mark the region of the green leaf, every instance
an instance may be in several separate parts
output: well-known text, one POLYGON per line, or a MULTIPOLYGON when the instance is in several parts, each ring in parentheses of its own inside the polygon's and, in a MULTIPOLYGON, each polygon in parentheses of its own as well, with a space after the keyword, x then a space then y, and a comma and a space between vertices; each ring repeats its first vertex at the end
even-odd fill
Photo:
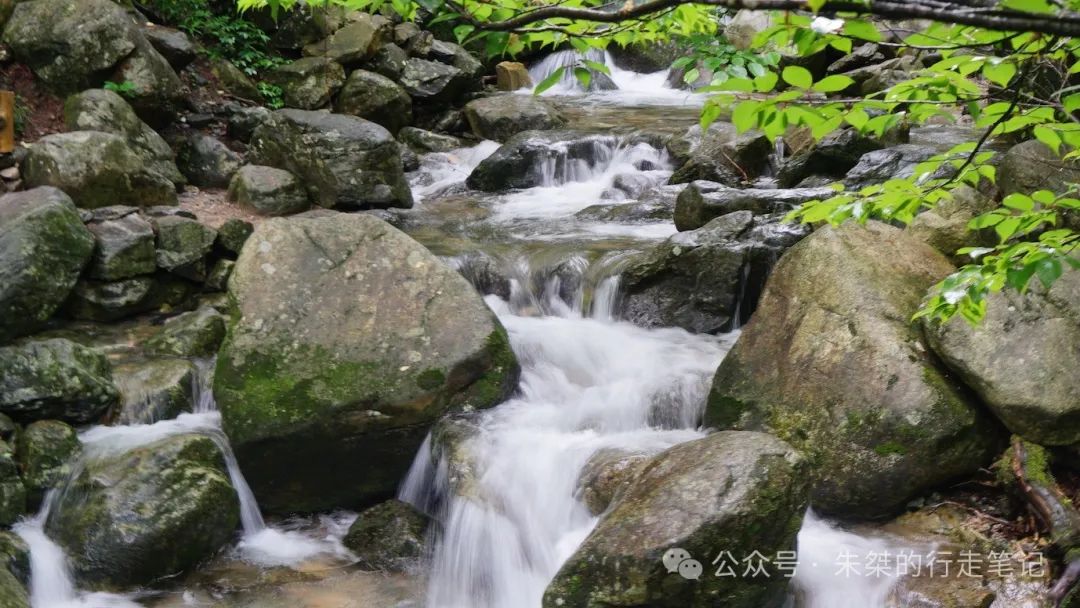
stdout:
POLYGON ((590 71, 583 67, 574 67, 574 75, 581 84, 583 88, 588 89, 592 79, 592 75, 590 71))
POLYGON ((845 22, 842 32, 848 36, 858 39, 870 42, 877 42, 882 39, 882 35, 875 26, 867 21, 855 19, 850 19, 845 22))
POLYGON ((1055 281, 1062 275, 1062 266, 1060 261, 1055 258, 1046 258, 1036 263, 1035 274, 1046 288, 1050 288, 1055 281))
POLYGON ((804 89, 809 89, 813 83, 813 78, 811 73, 805 68, 798 66, 786 66, 781 74, 784 81, 793 86, 804 89))
POLYGON ((538 84, 534 89, 534 95, 538 95, 549 89, 557 83, 563 78, 566 68, 565 66, 558 68, 538 84))
POLYGON ((779 78, 775 72, 767 72, 754 79, 752 88, 758 92, 765 93, 773 90, 778 81, 779 78))
POLYGON ((1022 211, 1032 211, 1034 208, 1034 202, 1029 196, 1018 193, 1014 193, 1005 197, 1002 203, 1005 207, 1022 211))
POLYGON ((757 110, 760 106, 760 103, 755 101, 743 101, 737 105, 732 115, 732 122, 740 133, 748 130, 757 125, 757 110))
POLYGON ((854 84, 854 80, 848 76, 840 75, 831 75, 813 84, 812 89, 817 92, 828 93, 842 91, 854 84))
POLYGON ((692 84, 698 80, 700 73, 697 67, 689 70, 685 73, 683 77, 683 81, 687 84, 692 84))
POLYGON ((1001 242, 1005 242, 1014 235, 1021 223, 1021 219, 1014 217, 1008 217, 995 225, 994 228, 1001 242))
POLYGON ((1012 62, 1002 61, 997 63, 992 63, 988 62, 983 68, 982 72, 983 76, 993 83, 1006 88, 1017 72, 1016 64, 1012 62))
POLYGON ((582 63, 591 70, 605 74, 610 76, 610 68, 605 64, 599 62, 593 61, 587 59, 583 59, 582 63))

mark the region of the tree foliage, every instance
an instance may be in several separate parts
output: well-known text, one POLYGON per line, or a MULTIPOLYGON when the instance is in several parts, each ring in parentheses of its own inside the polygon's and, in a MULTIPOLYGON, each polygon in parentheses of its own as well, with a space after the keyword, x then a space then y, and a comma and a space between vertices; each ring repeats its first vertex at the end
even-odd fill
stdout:
MULTIPOLYGON (((755 38, 752 53, 741 56, 717 42, 711 67, 717 75, 700 91, 712 95, 702 110, 702 127, 726 116, 741 130, 757 129, 773 140, 799 126, 819 139, 843 127, 879 137, 897 127, 955 120, 962 115, 980 130, 978 137, 919 164, 913 175, 856 190, 840 190, 830 199, 805 204, 790 214, 790 219, 806 222, 866 221, 871 218, 903 224, 946 199, 962 184, 989 190, 997 176, 994 155, 985 145, 996 137, 1016 142, 1034 136, 1069 163, 1080 157, 1080 86, 1073 77, 1080 69, 1080 0, 708 0, 696 3, 674 0, 616 3, 593 0, 332 0, 363 11, 392 10, 406 18, 451 24, 460 43, 480 44, 492 58, 569 43, 582 53, 614 44, 625 46, 683 38, 701 41, 716 38, 723 10, 747 7, 772 10, 773 25, 755 38), (883 91, 863 95, 850 76, 834 75, 817 78, 797 60, 831 48, 846 54, 865 42, 889 46, 899 55, 923 58, 925 65, 883 91), (930 20, 907 34, 883 33, 878 18, 930 20)), ((1073 191, 1005 195, 999 207, 972 220, 971 230, 993 230, 998 243, 991 247, 968 247, 957 252, 971 261, 932 289, 918 315, 944 321, 957 313, 974 324, 985 315, 987 295, 1005 288, 1026 291, 1036 281, 1047 288, 1068 268, 1080 267, 1080 234, 1063 224, 1067 216, 1080 216, 1080 195, 1073 191)), ((241 7, 291 8, 297 0, 239 0, 241 7)), ((694 70, 700 64, 695 57, 679 66, 694 70)), ((598 66, 578 65, 582 78, 598 66)))

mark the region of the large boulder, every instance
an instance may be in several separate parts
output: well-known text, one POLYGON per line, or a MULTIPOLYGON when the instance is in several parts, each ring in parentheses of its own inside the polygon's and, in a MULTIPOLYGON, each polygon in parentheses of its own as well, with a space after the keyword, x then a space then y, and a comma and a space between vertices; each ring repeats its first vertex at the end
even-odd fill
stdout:
POLYGON ((123 588, 148 584, 161 578, 188 570, 211 556, 232 539, 239 522, 239 504, 220 450, 211 438, 202 435, 188 434, 169 437, 124 453, 91 460, 53 506, 46 523, 46 533, 65 549, 77 577, 82 584, 90 587, 123 588))
POLYGON ((970 257, 955 255, 959 249, 969 246, 984 246, 991 247, 997 243, 997 235, 991 230, 971 230, 968 225, 974 217, 990 211, 997 206, 996 202, 988 196, 968 186, 962 186, 951 191, 948 198, 937 202, 935 206, 918 214, 909 224, 907 230, 911 233, 947 256, 959 265, 970 262, 970 257))
POLYGON ((713 122, 705 132, 698 126, 691 127, 684 136, 669 143, 669 148, 678 157, 686 156, 684 162, 671 176, 669 183, 675 184, 701 180, 719 182, 729 186, 741 185, 758 177, 770 166, 769 156, 774 152, 774 145, 760 132, 753 131, 739 134, 733 124, 722 122, 713 122))
POLYGON ((998 170, 997 183, 1004 194, 1020 193, 1029 194, 1038 190, 1049 190, 1056 193, 1064 193, 1070 185, 1080 182, 1080 166, 1075 161, 1071 162, 1064 161, 1048 147, 1039 141, 1032 140, 1015 145, 1005 153, 998 170))
POLYGON ((416 566, 424 555, 426 533, 429 522, 427 517, 408 504, 398 500, 389 500, 360 513, 342 540, 343 545, 355 554, 364 569, 383 571, 406 571, 416 566))
POLYGON ((856 165, 847 172, 844 179, 845 186, 852 191, 867 186, 883 183, 891 179, 909 178, 913 176, 918 164, 928 160, 937 154, 947 151, 934 147, 915 144, 902 144, 868 152, 861 157, 856 165))
POLYGON ((559 128, 565 124, 565 119, 548 103, 534 96, 516 95, 500 95, 473 100, 464 106, 464 113, 474 134, 481 138, 504 142, 517 133, 530 130, 547 130, 559 128))
POLYGON ((467 76, 459 69, 451 65, 414 57, 407 60, 402 71, 399 82, 412 97, 421 100, 435 102, 452 102, 468 90, 473 84, 467 76))
POLYGON ((768 429, 806 453, 815 466, 812 499, 815 508, 830 514, 870 517, 892 514, 914 496, 986 465, 999 448, 999 428, 928 350, 919 327, 910 320, 930 286, 955 270, 943 255, 899 229, 871 221, 865 227, 852 223, 820 229, 791 249, 779 262, 769 280, 756 313, 716 372, 704 423, 722 428, 768 429))
POLYGON ((324 41, 305 47, 305 54, 320 54, 345 66, 353 67, 371 57, 375 54, 383 43, 389 39, 382 26, 381 17, 375 17, 365 14, 357 14, 354 22, 338 30, 324 41))
POLYGON ((21 164, 21 174, 28 187, 55 186, 71 196, 77 206, 90 209, 119 204, 145 206, 175 204, 177 199, 174 185, 170 179, 157 171, 119 135, 96 131, 76 131, 45 136, 34 143, 21 164))
POLYGON ((345 71, 339 63, 325 57, 305 57, 274 69, 269 78, 271 82, 281 87, 284 101, 285 106, 307 110, 313 110, 326 106, 345 82, 345 71))
POLYGON ((432 422, 450 409, 491 407, 502 400, 515 386, 518 368, 504 330, 468 282, 407 236, 369 214, 342 214, 323 211, 261 222, 242 251, 228 286, 237 312, 218 357, 214 389, 227 431, 246 476, 264 509, 281 513, 365 505, 392 495, 432 422))
POLYGON ((1024 295, 1010 290, 988 296, 986 317, 975 327, 958 316, 943 324, 930 322, 925 324, 926 332, 934 350, 982 400, 1011 431, 1031 441, 1046 445, 1072 445, 1080 442, 1080 376, 1076 372, 1076 365, 1080 358, 1080 271, 1065 272, 1048 291, 1039 285, 1024 295))
POLYGON ((60 190, 46 187, 0 196, 0 343, 32 332, 52 316, 68 296, 94 249, 94 236, 83 224, 71 199, 60 190))
POLYGON ((355 70, 349 76, 336 101, 335 111, 341 114, 353 115, 378 124, 395 133, 412 122, 412 101, 405 89, 386 76, 373 72, 362 70, 355 70))
MULTIPOLYGON (((787 580, 780 571, 765 563, 768 576, 713 576, 713 557, 729 552, 737 561, 756 552, 771 559, 782 551, 793 551, 807 500, 807 463, 787 444, 765 433, 727 431, 679 445, 652 457, 620 499, 608 510, 575 554, 562 567, 544 593, 543 608, 564 606, 691 607, 757 608, 781 604, 786 592, 787 580)), ((728 568, 745 568, 745 564, 728 562, 728 568)))
POLYGON ((150 23, 145 23, 141 29, 143 35, 154 48, 169 64, 175 71, 181 71, 197 58, 199 50, 197 46, 185 32, 179 30, 150 23))
POLYGON ((324 207, 364 208, 411 207, 414 200, 403 172, 400 146, 386 129, 372 122, 351 116, 298 110, 278 110, 255 130, 248 153, 248 162, 288 170, 301 179, 307 188, 313 202, 324 207))
POLYGON ((813 200, 826 199, 835 195, 836 191, 829 187, 782 189, 733 188, 720 183, 705 181, 694 181, 677 196, 674 214, 674 222, 679 231, 694 230, 705 225, 713 219, 735 211, 747 210, 757 215, 789 211, 800 204, 813 200))
POLYGON ((194 186, 205 187, 224 188, 228 186, 233 176, 243 164, 242 156, 228 148, 225 144, 215 137, 201 133, 195 132, 180 141, 177 161, 182 172, 194 186))
POLYGON ((76 424, 94 422, 119 401, 119 393, 112 380, 110 364, 103 354, 65 339, 55 338, 45 340, 24 342, 0 349, 0 411, 18 421, 33 421, 53 418, 76 424))
POLYGON ((130 84, 130 97, 132 105, 141 117, 155 125, 162 126, 169 123, 179 110, 183 97, 184 89, 179 77, 165 58, 161 56, 146 39, 139 34, 136 39, 136 50, 120 63, 111 77, 112 81, 130 84))
POLYGON ((96 280, 115 281, 153 273, 156 269, 155 256, 155 236, 151 224, 131 207, 107 207, 98 211, 108 211, 112 213, 98 214, 86 225, 95 237, 95 244, 93 257, 87 271, 88 277, 96 280))
POLYGON ((714 333, 738 328, 752 314, 763 285, 775 262, 785 250, 805 236, 808 231, 804 226, 780 223, 777 217, 755 216, 747 209, 720 216, 698 230, 680 233, 633 259, 622 272, 620 286, 623 294, 619 304, 619 316, 644 327, 676 326, 697 333, 714 333))
POLYGON ((849 171, 856 166, 865 154, 885 147, 881 141, 862 135, 854 129, 843 129, 826 136, 810 148, 786 160, 777 173, 779 187, 790 188, 810 176, 824 176, 840 180, 849 171))
POLYGON ((125 318, 141 313, 161 309, 170 309, 186 306, 197 290, 195 283, 162 273, 153 275, 141 276, 114 281, 80 281, 75 287, 65 305, 63 311, 68 316, 75 319, 109 322, 125 318))
POLYGON ((310 206, 307 192, 302 183, 290 172, 277 168, 253 165, 245 165, 234 176, 230 185, 228 194, 230 199, 253 209, 261 215, 287 215, 307 210, 310 206))
POLYGON ((128 102, 115 92, 103 89, 90 89, 69 97, 64 103, 64 118, 67 131, 97 131, 111 133, 122 136, 134 151, 141 156, 149 167, 179 186, 186 181, 175 165, 175 154, 163 138, 138 117, 128 102))
POLYGON ((480 80, 484 73, 484 65, 462 46, 451 42, 436 39, 431 43, 430 58, 452 66, 460 71, 466 80, 466 85, 470 88, 479 88, 480 80))
POLYGON ((35 509, 44 498, 46 491, 60 487, 71 473, 81 452, 81 447, 76 430, 64 422, 56 420, 40 420, 28 425, 18 437, 17 452, 21 475, 27 491, 29 504, 35 509))
POLYGON ((18 3, 3 33, 3 42, 10 47, 16 59, 29 65, 37 77, 49 86, 63 93, 70 93, 100 85, 103 79, 102 75, 134 52, 140 37, 133 22, 121 6, 109 0, 39 0, 18 3))

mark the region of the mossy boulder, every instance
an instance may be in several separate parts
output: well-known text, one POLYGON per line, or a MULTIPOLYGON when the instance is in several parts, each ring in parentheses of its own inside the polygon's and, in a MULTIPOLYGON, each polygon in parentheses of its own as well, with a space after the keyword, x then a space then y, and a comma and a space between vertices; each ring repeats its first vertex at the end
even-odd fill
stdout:
POLYGON ((46 136, 34 143, 21 163, 21 173, 28 187, 53 186, 62 190, 70 196, 78 207, 91 209, 118 204, 145 206, 176 204, 175 186, 169 179, 155 170, 119 135, 97 131, 74 131, 46 136))
POLYGON ((28 425, 19 436, 17 446, 18 463, 31 507, 36 508, 48 490, 60 487, 71 473, 74 462, 81 454, 81 447, 76 430, 69 425, 59 420, 41 420, 28 425))
POLYGON ((570 130, 557 130, 537 131, 522 131, 512 136, 497 150, 477 165, 465 182, 472 189, 490 192, 511 189, 531 188, 541 185, 545 178, 540 169, 542 162, 555 160, 558 165, 571 166, 581 162, 594 167, 601 159, 601 151, 610 143, 614 143, 614 138, 570 130))
POLYGON ((725 431, 679 445, 648 459, 626 492, 604 515, 573 556, 563 565, 544 593, 543 608, 566 606, 597 608, 612 606, 628 607, 753 608, 781 605, 788 581, 776 570, 767 577, 714 576, 710 564, 719 551, 728 551, 741 558, 757 551, 766 556, 775 556, 778 551, 792 551, 807 502, 807 463, 787 444, 765 433, 725 431), (698 579, 693 580, 694 570, 678 570, 679 562, 664 558, 670 550, 680 550, 683 560, 697 560, 698 579))
POLYGON ((405 61, 399 82, 411 97, 427 102, 438 103, 452 102, 462 96, 473 84, 461 70, 451 65, 414 57, 405 61))
POLYGON ((153 354, 191 357, 208 357, 216 353, 225 335, 225 317, 208 305, 196 310, 179 314, 166 320, 160 332, 145 341, 145 349, 153 354))
POLYGON ((131 147, 151 168, 177 185, 181 185, 186 181, 175 165, 175 154, 163 138, 138 117, 127 101, 117 93, 102 89, 90 89, 68 97, 64 105, 64 120, 67 131, 96 131, 116 134, 124 138, 131 147))
POLYGON ((429 523, 428 518, 408 504, 398 500, 390 500, 360 512, 343 539, 343 544, 357 556, 362 567, 372 570, 398 572, 406 571, 418 565, 424 553, 426 531, 429 523))
POLYGON ((254 230, 254 225, 250 222, 236 218, 232 218, 223 223, 218 229, 218 233, 216 244, 219 248, 235 256, 239 254, 244 244, 254 230))
POLYGON ((272 167, 252 165, 245 165, 236 173, 231 181, 228 194, 230 199, 251 208, 261 215, 288 215, 307 210, 310 206, 307 191, 299 180, 290 172, 272 167))
POLYGON ((567 122, 558 111, 546 101, 533 96, 504 94, 474 100, 465 105, 464 113, 472 131, 478 137, 503 142, 519 132, 530 130, 548 130, 562 127, 567 122))
POLYGON ((467 281, 410 238, 371 215, 322 212, 266 220, 258 226, 239 257, 228 288, 237 310, 218 358, 213 390, 228 434, 248 480, 265 510, 282 513, 368 505, 391 496, 430 426, 441 415, 453 409, 490 407, 502 401, 515 386, 519 368, 500 324, 467 281))
POLYGON ((168 215, 152 220, 156 236, 156 263, 159 268, 183 277, 195 280, 205 279, 207 269, 206 258, 212 249, 218 233, 213 229, 193 219, 177 215, 168 215))
POLYGON ((55 338, 37 341, 25 341, 0 349, 0 411, 18 421, 27 422, 52 418, 80 424, 96 421, 111 407, 117 403, 119 394, 112 380, 110 364, 101 353, 65 339, 55 338))
POLYGON ((155 236, 151 224, 139 214, 135 208, 119 208, 117 214, 93 220, 86 225, 95 237, 94 253, 88 269, 88 277, 96 280, 113 281, 151 274, 156 270, 155 253, 155 236))
POLYGON ((335 112, 356 116, 377 123, 395 134, 402 128, 408 126, 412 121, 412 101, 405 89, 386 76, 373 72, 362 70, 355 70, 349 76, 337 99, 335 107, 335 112))
POLYGON ((0 608, 31 608, 30 599, 25 585, 15 577, 12 573, 5 569, 0 569, 0 608))
POLYGON ((400 146, 385 128, 372 122, 352 116, 289 109, 276 111, 254 131, 248 153, 249 162, 290 171, 304 183, 313 202, 324 207, 361 208, 412 207, 412 195, 404 176, 400 146))
POLYGON ((685 155, 685 160, 672 175, 668 183, 674 184, 702 180, 718 182, 728 186, 739 186, 761 175, 769 167, 769 156, 774 152, 774 145, 758 130, 740 134, 731 123, 715 122, 704 132, 698 126, 691 127, 683 137, 668 144, 679 156, 685 155))
POLYGON ((403 127, 398 134, 399 140, 416 154, 423 154, 435 152, 447 152, 466 147, 466 143, 462 140, 453 136, 412 127, 403 127))
MULTIPOLYGON (((9 526, 18 521, 28 510, 27 489, 21 477, 13 446, 8 441, 0 440, 0 525, 9 526)), ((1 601, 0 606, 4 606, 1 601)))
POLYGON ((966 255, 957 255, 957 251, 966 246, 994 246, 997 242, 996 234, 991 229, 973 230, 969 228, 970 221, 977 216, 990 211, 996 206, 996 202, 988 196, 968 186, 962 186, 952 191, 949 199, 940 201, 931 208, 920 213, 909 223, 907 231, 948 257, 958 265, 968 263, 971 259, 966 255))
POLYGON ((345 84, 346 74, 341 64, 325 57, 306 57, 275 68, 269 75, 269 80, 281 88, 283 101, 286 106, 306 110, 314 110, 328 105, 333 97, 345 84))
POLYGON ((1025 295, 1008 290, 988 297, 986 316, 976 328, 957 316, 945 324, 926 322, 925 329, 933 350, 986 404, 1010 431, 1039 444, 1057 446, 1074 445, 1080 441, 1080 378, 1076 366, 1080 359, 1080 272, 1066 272, 1047 290, 1038 284, 1025 295))
POLYGON ((32 332, 51 317, 69 295, 94 249, 94 235, 84 226, 71 198, 51 186, 0 196, 0 344, 32 332))
POLYGON ((167 61, 142 35, 138 34, 135 40, 135 50, 122 61, 108 79, 114 82, 130 83, 129 98, 134 109, 140 117, 156 126, 164 126, 174 119, 182 106, 184 89, 179 77, 167 61))
POLYGON ((721 428, 768 429, 806 454, 813 466, 813 505, 825 513, 859 517, 881 517, 895 512, 916 495, 987 465, 1000 448, 1001 430, 957 380, 930 353, 919 326, 910 319, 930 287, 955 269, 943 255, 902 231, 873 221, 864 226, 852 223, 820 229, 789 250, 773 271, 754 316, 717 370, 706 410, 705 424, 721 428))
POLYGON ((112 370, 115 382, 121 394, 121 403, 112 418, 118 424, 148 424, 174 418, 193 409, 194 383, 197 372, 194 364, 190 360, 168 357, 161 357, 119 364, 112 370))
POLYGON ((116 455, 108 455, 88 462, 85 469, 59 497, 46 522, 46 533, 65 549, 80 584, 94 588, 124 588, 148 584, 161 578, 186 571, 214 554, 231 539, 239 523, 239 504, 220 450, 213 440, 203 435, 188 434, 174 436, 116 455))
POLYGON ((198 290, 198 286, 192 282, 160 272, 154 275, 141 276, 115 281, 101 281, 83 280, 76 285, 63 308, 64 315, 75 319, 106 322, 119 320, 150 311, 172 309, 185 306, 198 290))

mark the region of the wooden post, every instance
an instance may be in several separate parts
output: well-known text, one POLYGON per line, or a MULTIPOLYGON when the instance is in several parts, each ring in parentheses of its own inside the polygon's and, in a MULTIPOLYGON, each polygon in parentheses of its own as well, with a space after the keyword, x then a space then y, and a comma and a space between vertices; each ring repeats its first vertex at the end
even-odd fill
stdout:
POLYGON ((0 128, 0 153, 11 153, 15 148, 15 137, 14 133, 15 119, 14 109, 15 101, 15 95, 13 91, 0 91, 0 118, 3 124, 0 128))

